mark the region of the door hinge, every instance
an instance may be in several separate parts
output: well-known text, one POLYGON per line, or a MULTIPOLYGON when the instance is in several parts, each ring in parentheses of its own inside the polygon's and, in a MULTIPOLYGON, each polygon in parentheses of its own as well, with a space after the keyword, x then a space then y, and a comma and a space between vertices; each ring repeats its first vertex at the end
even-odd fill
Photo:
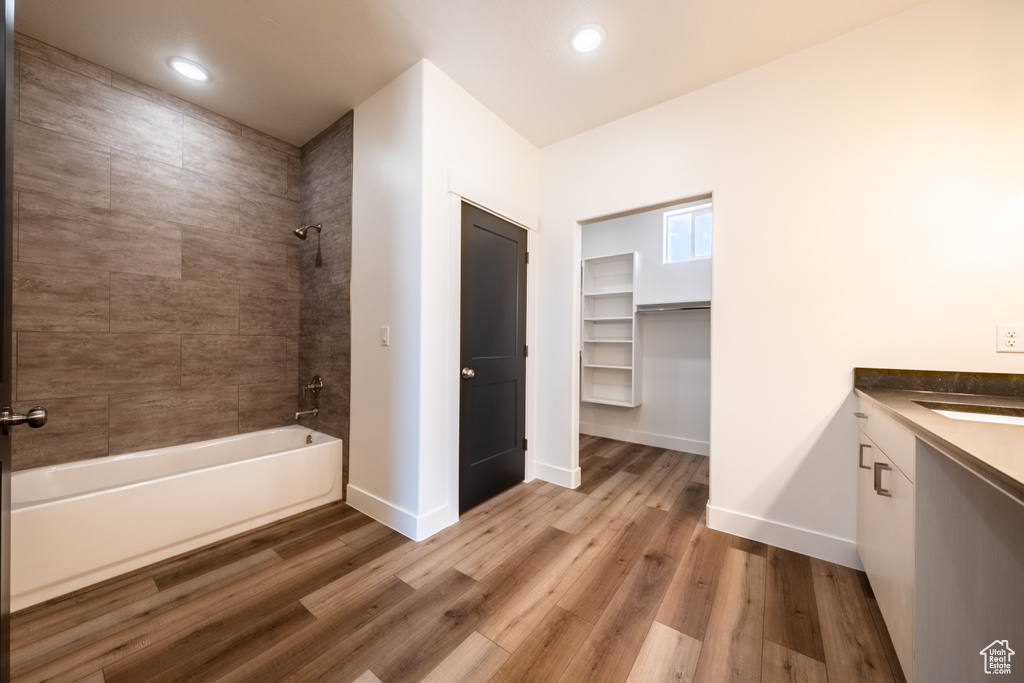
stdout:
POLYGON ((524 356, 527 357, 528 357, 529 353, 529 348, 527 344, 525 347, 524 345, 524 356))
POLYGON ((528 441, 524 436, 523 447, 524 451, 527 450, 528 450, 528 441))
POLYGON ((528 264, 529 264, 530 259, 529 258, 529 252, 525 252, 525 263, 528 264))

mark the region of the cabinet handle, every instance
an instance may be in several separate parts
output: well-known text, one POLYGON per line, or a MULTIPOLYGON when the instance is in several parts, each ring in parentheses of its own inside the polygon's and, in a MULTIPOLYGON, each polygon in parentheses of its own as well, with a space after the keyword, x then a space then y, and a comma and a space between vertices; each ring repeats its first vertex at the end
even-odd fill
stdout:
POLYGON ((891 467, 885 463, 879 462, 874 462, 874 489, 877 495, 888 497, 892 496, 891 491, 881 487, 881 472, 884 470, 891 471, 891 467))
POLYGON ((869 415, 865 413, 861 412, 854 412, 855 417, 865 419, 869 418, 869 415))
POLYGON ((867 470, 871 470, 871 465, 865 465, 863 456, 865 449, 870 449, 872 445, 866 444, 859 444, 859 467, 867 470))

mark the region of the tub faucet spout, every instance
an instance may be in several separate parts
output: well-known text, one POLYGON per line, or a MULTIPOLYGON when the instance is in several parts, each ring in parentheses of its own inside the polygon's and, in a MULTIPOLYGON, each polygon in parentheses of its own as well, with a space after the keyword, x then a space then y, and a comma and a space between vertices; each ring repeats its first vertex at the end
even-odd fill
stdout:
POLYGON ((312 409, 300 411, 295 412, 295 420, 298 420, 302 417, 310 416, 315 418, 319 413, 319 408, 312 408, 312 409))

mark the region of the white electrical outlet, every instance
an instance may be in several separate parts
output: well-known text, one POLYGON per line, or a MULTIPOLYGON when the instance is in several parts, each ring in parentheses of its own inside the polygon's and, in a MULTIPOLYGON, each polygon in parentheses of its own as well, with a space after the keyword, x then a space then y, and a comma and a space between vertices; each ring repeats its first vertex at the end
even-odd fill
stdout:
POLYGON ((997 352, 1014 353, 1024 353, 1024 324, 997 324, 997 352))

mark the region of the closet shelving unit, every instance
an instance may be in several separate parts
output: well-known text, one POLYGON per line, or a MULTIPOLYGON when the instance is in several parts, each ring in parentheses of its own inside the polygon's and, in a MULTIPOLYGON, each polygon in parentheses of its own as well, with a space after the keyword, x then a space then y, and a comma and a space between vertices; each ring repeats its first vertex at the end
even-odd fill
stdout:
POLYGON ((641 256, 636 251, 627 253, 587 259, 582 261, 582 344, 581 401, 626 407, 636 407, 642 403, 642 335, 636 314, 635 287, 640 278, 641 256))

